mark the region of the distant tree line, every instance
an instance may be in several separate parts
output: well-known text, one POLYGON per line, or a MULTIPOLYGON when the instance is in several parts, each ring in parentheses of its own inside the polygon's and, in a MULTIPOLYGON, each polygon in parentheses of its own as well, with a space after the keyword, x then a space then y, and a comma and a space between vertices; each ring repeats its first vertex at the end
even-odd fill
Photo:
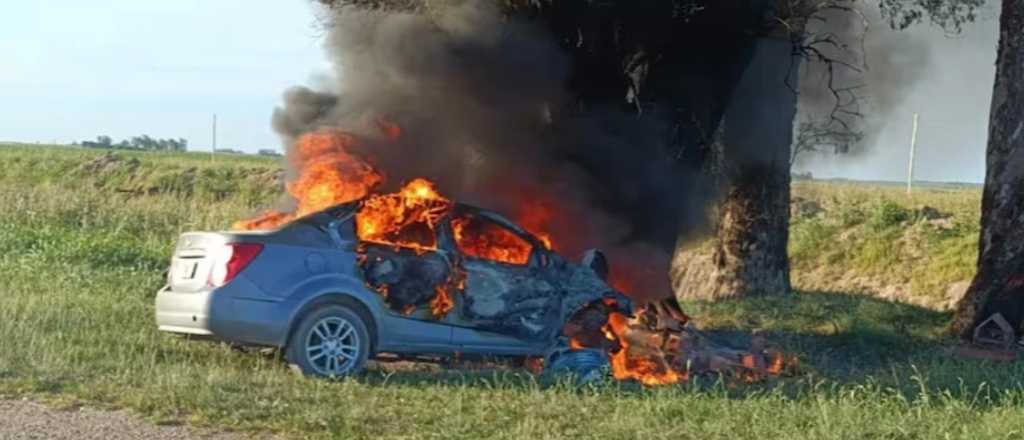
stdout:
MULTIPOLYGON (((264 148, 257 151, 257 155, 262 156, 267 156, 276 158, 281 157, 281 152, 278 152, 278 150, 269 148, 264 148)), ((225 155, 246 155, 246 151, 230 148, 218 148, 213 152, 222 153, 225 155)))
POLYGON ((797 181, 807 181, 814 180, 813 174, 809 171, 803 173, 797 172, 792 173, 792 180, 797 181))
POLYGON ((164 151, 183 152, 187 150, 187 140, 183 138, 175 139, 159 139, 153 138, 147 135, 137 136, 115 143, 110 136, 97 136, 96 141, 82 141, 81 146, 89 148, 120 149, 137 150, 164 151))
POLYGON ((281 156, 281 154, 278 150, 272 149, 259 149, 258 154, 262 156, 267 156, 276 157, 281 156))

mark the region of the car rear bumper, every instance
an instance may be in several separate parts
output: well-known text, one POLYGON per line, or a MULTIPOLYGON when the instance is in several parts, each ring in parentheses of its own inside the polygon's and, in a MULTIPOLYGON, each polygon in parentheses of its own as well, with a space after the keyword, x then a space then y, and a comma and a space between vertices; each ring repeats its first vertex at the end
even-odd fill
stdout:
POLYGON ((214 335, 210 322, 210 316, 217 312, 213 309, 218 306, 224 307, 215 303, 212 291, 186 292, 176 292, 171 290, 169 286, 166 286, 158 292, 156 299, 156 320, 159 330, 167 332, 208 336, 214 335))
POLYGON ((252 293, 259 290, 242 277, 238 277, 227 286, 215 289, 206 289, 194 292, 177 292, 166 286, 157 293, 155 304, 156 322, 159 330, 174 333, 211 337, 229 342, 256 345, 278 346, 283 345, 287 333, 288 315, 288 304, 271 299, 262 299, 252 293))

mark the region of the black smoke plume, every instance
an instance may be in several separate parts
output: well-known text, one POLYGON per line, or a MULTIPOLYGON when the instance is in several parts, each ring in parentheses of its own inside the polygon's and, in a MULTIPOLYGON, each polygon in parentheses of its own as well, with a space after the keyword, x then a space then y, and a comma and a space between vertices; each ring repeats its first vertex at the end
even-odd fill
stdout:
POLYGON ((661 1, 632 5, 627 2, 542 2, 511 12, 490 1, 455 1, 447 2, 409 2, 417 7, 382 8, 373 1, 361 6, 343 5, 325 9, 326 53, 333 66, 333 78, 317 90, 296 87, 286 93, 284 106, 275 112, 273 125, 289 145, 304 133, 331 126, 361 135, 364 153, 384 171, 392 188, 419 176, 435 180, 442 191, 456 199, 520 218, 524 209, 548 213, 546 228, 560 251, 571 257, 592 246, 609 251, 613 267, 635 267, 632 287, 646 297, 668 294, 667 271, 669 255, 680 233, 700 227, 713 192, 696 166, 723 111, 750 36, 743 31, 760 18, 739 6, 749 2, 695 2, 661 1), (399 125, 403 135, 396 140, 383 138, 378 127, 382 120, 399 125), (711 32, 717 37, 711 41, 698 38, 711 32))

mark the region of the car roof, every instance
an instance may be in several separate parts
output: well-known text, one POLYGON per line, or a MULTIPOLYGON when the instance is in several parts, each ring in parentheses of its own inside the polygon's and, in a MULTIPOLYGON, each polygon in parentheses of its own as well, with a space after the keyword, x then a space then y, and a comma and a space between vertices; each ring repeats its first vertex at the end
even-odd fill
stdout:
MULTIPOLYGON (((494 211, 459 202, 454 202, 454 211, 457 213, 466 213, 476 215, 492 221, 534 241, 540 243, 536 236, 523 228, 506 217, 494 211)), ((324 222, 341 217, 353 214, 367 197, 358 200, 342 203, 308 215, 295 220, 298 222, 324 222)))
POLYGON ((455 208, 456 212, 471 213, 485 218, 513 230, 514 231, 519 234, 533 237, 533 234, 530 233, 504 216, 493 211, 462 203, 456 203, 455 208))

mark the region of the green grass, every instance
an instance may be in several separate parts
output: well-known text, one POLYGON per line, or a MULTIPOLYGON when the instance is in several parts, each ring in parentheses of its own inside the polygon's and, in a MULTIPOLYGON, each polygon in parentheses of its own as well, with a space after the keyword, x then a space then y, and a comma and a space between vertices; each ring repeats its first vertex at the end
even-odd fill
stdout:
POLYGON ((948 307, 946 294, 950 284, 971 280, 974 275, 979 237, 979 217, 981 193, 979 188, 919 188, 910 196, 900 187, 812 182, 794 184, 793 197, 815 202, 824 210, 816 215, 796 215, 791 222, 790 252, 795 286, 806 289, 826 289, 873 294, 885 288, 896 289, 898 299, 933 308, 948 307), (929 219, 925 212, 930 209, 937 211, 945 220, 929 219))
MULTIPOLYGON (((834 439, 1024 438, 1024 366, 957 360, 943 354, 948 313, 856 295, 811 290, 780 298, 760 298, 715 304, 689 303, 685 308, 721 338, 742 340, 750 330, 761 329, 786 350, 801 357, 800 375, 753 386, 737 386, 704 377, 687 386, 649 390, 630 384, 612 382, 584 387, 536 378, 520 372, 460 373, 370 372, 362 377, 337 383, 296 377, 274 357, 241 353, 219 344, 188 341, 155 331, 152 303, 175 236, 185 230, 222 228, 276 200, 277 191, 266 177, 277 171, 273 160, 234 157, 211 164, 205 155, 117 153, 140 161, 133 173, 116 167, 93 174, 80 170, 102 152, 65 149, 0 147, 0 243, 0 395, 27 396, 60 404, 77 403, 124 408, 158 422, 181 422, 232 430, 270 431, 289 437, 382 438, 614 438, 717 439, 754 438, 834 439)), ((857 202, 865 211, 855 225, 840 225, 830 210, 822 219, 794 225, 794 266, 819 264, 830 258, 859 270, 872 270, 895 257, 866 243, 878 234, 907 234, 913 226, 890 225, 862 234, 866 244, 815 251, 812 245, 868 223, 878 199, 872 189, 818 187, 798 188, 798 194, 814 191, 841 204, 857 202)), ((951 237, 925 235, 925 243, 943 251, 923 267, 941 267, 974 250, 955 231, 951 237)), ((952 211, 968 196, 956 193, 929 195, 924 203, 952 211)))

